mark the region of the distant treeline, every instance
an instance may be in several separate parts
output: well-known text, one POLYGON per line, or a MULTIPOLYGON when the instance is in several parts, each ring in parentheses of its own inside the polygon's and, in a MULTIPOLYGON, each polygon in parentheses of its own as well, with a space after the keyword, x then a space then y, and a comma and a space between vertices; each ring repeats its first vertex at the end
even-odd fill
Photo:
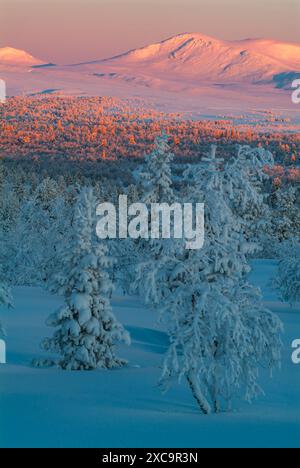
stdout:
POLYGON ((294 167, 299 163, 300 147, 300 134, 287 132, 289 123, 271 116, 251 121, 242 118, 238 119, 195 120, 180 114, 165 114, 151 109, 141 100, 124 100, 103 97, 81 98, 80 97, 18 97, 8 99, 5 105, 0 107, 0 157, 20 160, 25 158, 40 162, 44 160, 99 162, 106 160, 119 161, 123 159, 139 160, 153 150, 155 138, 164 130, 169 136, 169 143, 176 160, 185 162, 198 161, 208 152, 211 144, 217 143, 224 158, 232 154, 236 144, 247 144, 266 147, 273 153, 276 163, 294 167))

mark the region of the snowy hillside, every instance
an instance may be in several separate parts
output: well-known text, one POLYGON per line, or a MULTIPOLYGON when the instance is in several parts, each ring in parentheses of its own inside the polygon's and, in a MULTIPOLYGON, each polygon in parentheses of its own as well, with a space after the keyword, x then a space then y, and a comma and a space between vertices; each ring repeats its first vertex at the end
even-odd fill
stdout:
POLYGON ((167 336, 157 327, 154 313, 142 306, 138 300, 117 294, 113 297, 113 310, 132 335, 132 346, 122 348, 122 355, 128 358, 129 366, 111 371, 67 372, 56 369, 35 369, 30 366, 31 359, 38 357, 49 357, 38 348, 41 337, 51 335, 51 330, 44 325, 45 319, 61 303, 58 299, 36 288, 14 288, 15 309, 10 311, 1 310, 1 321, 6 324, 8 331, 8 364, 0 366, 0 446, 11 446, 126 447, 180 447, 249 446, 278 447, 299 446, 300 434, 300 367, 291 363, 291 342, 300 335, 300 310, 279 302, 275 292, 270 289, 269 282, 275 270, 275 262, 259 260, 253 262, 252 282, 262 287, 265 301, 270 308, 280 316, 285 326, 283 363, 281 372, 276 372, 272 380, 261 374, 265 395, 251 405, 242 404, 236 412, 203 417, 196 406, 185 383, 176 386, 163 396, 156 385, 160 372, 159 367, 167 345, 167 336))
POLYGON ((203 82, 210 83, 213 79, 217 82, 242 83, 246 82, 254 84, 264 80, 272 80, 274 75, 283 72, 300 71, 300 44, 282 43, 270 40, 223 41, 196 33, 186 33, 177 35, 161 42, 149 45, 143 48, 133 50, 121 55, 108 59, 77 65, 77 67, 84 67, 96 71, 95 66, 120 70, 120 78, 122 73, 136 77, 141 74, 145 76, 161 79, 165 81, 188 81, 199 83, 203 82))
POLYGON ((41 64, 44 62, 34 57, 30 54, 23 50, 17 49, 10 47, 4 47, 0 49, 0 70, 4 69, 8 67, 29 67, 41 64))
POLYGON ((250 39, 235 41, 226 41, 217 39, 198 33, 186 33, 177 35, 168 39, 109 58, 102 58, 84 63, 55 65, 46 64, 23 51, 19 51, 8 47, 0 49, 0 75, 7 83, 8 95, 47 93, 52 92, 70 95, 97 95, 126 97, 133 96, 156 99, 161 109, 162 105, 169 110, 196 110, 204 113, 220 111, 228 113, 233 110, 245 112, 250 108, 269 109, 279 109, 293 113, 297 111, 291 101, 291 83, 300 74, 300 45, 296 43, 287 43, 264 39, 250 39))

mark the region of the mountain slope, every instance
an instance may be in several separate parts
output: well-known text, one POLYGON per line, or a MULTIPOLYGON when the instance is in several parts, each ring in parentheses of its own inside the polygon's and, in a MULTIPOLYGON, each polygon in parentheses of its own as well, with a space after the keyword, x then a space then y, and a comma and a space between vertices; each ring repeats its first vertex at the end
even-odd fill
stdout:
POLYGON ((99 73, 100 69, 104 76, 117 77, 127 79, 137 77, 147 77, 165 81, 182 79, 186 82, 204 82, 208 84, 214 81, 222 83, 237 83, 241 82, 254 83, 265 81, 271 81, 274 75, 284 72, 300 71, 300 44, 281 43, 277 41, 264 40, 223 41, 197 33, 193 34, 187 33, 175 36, 163 41, 138 49, 132 50, 116 57, 75 65, 75 67, 87 71, 99 73))
POLYGON ((297 114, 297 109, 291 100, 291 82, 300 76, 300 44, 288 43, 265 39, 249 39, 234 41, 224 41, 197 33, 183 33, 165 40, 112 57, 88 62, 62 66, 51 64, 47 64, 27 53, 13 48, 0 48, 0 77, 6 81, 8 95, 50 93, 58 93, 72 95, 85 95, 152 98, 157 102, 157 106, 166 110, 183 110, 215 114, 218 111, 225 113, 234 109, 239 113, 251 108, 288 110, 293 114, 297 114))
POLYGON ((17 49, 10 47, 0 48, 0 68, 7 67, 30 67, 36 65, 42 64, 42 61, 34 57, 25 51, 23 50, 17 49))

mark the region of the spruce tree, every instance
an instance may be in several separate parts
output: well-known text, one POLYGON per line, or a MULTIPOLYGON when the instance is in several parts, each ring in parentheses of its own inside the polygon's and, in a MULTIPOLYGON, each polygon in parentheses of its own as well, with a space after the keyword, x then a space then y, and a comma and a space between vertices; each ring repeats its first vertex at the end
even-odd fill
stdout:
MULTIPOLYGON (((168 142, 169 138, 165 131, 155 139, 155 147, 153 151, 145 156, 144 162, 138 168, 135 172, 135 176, 137 191, 140 195, 139 201, 146 204, 150 213, 152 203, 167 203, 172 204, 175 200, 175 195, 173 187, 172 174, 171 166, 174 156, 168 142)), ((141 292, 142 296, 144 288, 143 285, 145 277, 143 272, 145 267, 152 258, 153 252, 156 252, 156 256, 159 257, 162 249, 162 244, 167 240, 155 239, 150 238, 151 229, 150 220, 149 218, 149 239, 140 238, 135 240, 129 239, 125 242, 121 242, 120 249, 124 248, 122 257, 123 269, 123 283, 125 291, 132 293, 141 292)))
POLYGON ((162 134, 155 139, 155 148, 151 153, 146 155, 144 163, 136 172, 137 183, 142 188, 142 199, 141 201, 147 204, 163 202, 167 203, 172 201, 174 196, 172 187, 171 166, 174 156, 170 149, 168 141, 169 137, 164 131, 162 134))
POLYGON ((64 297, 64 305, 48 318, 47 324, 57 328, 52 338, 45 339, 41 346, 46 350, 58 353, 60 357, 57 363, 61 368, 69 370, 84 370, 100 368, 112 368, 124 365, 126 361, 116 356, 115 347, 118 342, 124 342, 129 344, 129 335, 115 317, 112 311, 109 298, 113 287, 106 269, 111 265, 112 260, 109 256, 106 245, 96 239, 95 220, 96 201, 91 188, 83 188, 80 194, 75 209, 70 242, 64 255, 63 268, 52 279, 49 286, 50 290, 64 297))

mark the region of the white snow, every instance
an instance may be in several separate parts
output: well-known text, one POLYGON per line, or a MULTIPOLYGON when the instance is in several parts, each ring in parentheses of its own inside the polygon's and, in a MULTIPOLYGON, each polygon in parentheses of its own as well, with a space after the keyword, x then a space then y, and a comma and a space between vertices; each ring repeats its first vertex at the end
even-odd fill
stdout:
POLYGON ((0 49, 0 75, 7 83, 8 95, 43 93, 52 90, 63 95, 92 95, 126 97, 141 96, 156 101, 160 109, 162 105, 169 110, 209 113, 247 112, 250 108, 279 110, 292 116, 296 111, 290 97, 291 91, 287 89, 275 89, 276 83, 272 77, 297 74, 300 70, 300 43, 287 43, 264 39, 260 40, 224 41, 197 33, 184 33, 165 40, 126 52, 118 56, 83 63, 53 66, 30 67, 44 63, 25 52, 9 48, 0 49))
POLYGON ((34 57, 30 54, 23 50, 18 49, 10 47, 2 47, 0 50, 0 62, 1 66, 5 65, 14 66, 29 66, 38 65, 43 63, 42 61, 34 57))
POLYGON ((282 42, 265 39, 229 41, 221 40, 198 33, 185 33, 176 35, 160 42, 149 45, 145 47, 133 50, 115 57, 75 65, 75 67, 97 71, 100 65, 105 72, 109 68, 120 73, 126 73, 134 76, 141 75, 156 77, 169 81, 193 81, 198 84, 204 81, 227 82, 254 82, 264 79, 269 79, 277 73, 291 71, 298 71, 300 67, 300 44, 282 42))
POLYGON ((272 379, 265 375, 260 376, 266 394, 251 404, 241 404, 236 412, 207 416, 201 415, 185 383, 176 385, 167 393, 162 395, 156 384, 161 372, 160 365, 168 344, 166 335, 155 326, 156 317, 153 312, 144 308, 135 297, 125 297, 118 293, 112 297, 113 311, 131 333, 133 342, 131 347, 122 346, 122 355, 130 361, 127 367, 113 370, 79 371, 69 372, 54 368, 43 369, 31 367, 30 363, 33 358, 48 358, 50 354, 39 349, 40 340, 52 331, 44 325, 47 316, 61 305, 61 300, 37 288, 19 287, 14 289, 15 309, 8 311, 2 308, 0 316, 7 329, 7 365, 0 365, 0 447, 9 447, 191 447, 239 446, 262 447, 300 447, 300 367, 291 362, 292 340, 300 337, 300 309, 280 302, 275 291, 271 290, 269 284, 276 267, 275 261, 255 260, 253 264, 254 270, 250 275, 251 282, 262 287, 266 307, 279 314, 285 326, 282 370, 275 373, 272 379))

